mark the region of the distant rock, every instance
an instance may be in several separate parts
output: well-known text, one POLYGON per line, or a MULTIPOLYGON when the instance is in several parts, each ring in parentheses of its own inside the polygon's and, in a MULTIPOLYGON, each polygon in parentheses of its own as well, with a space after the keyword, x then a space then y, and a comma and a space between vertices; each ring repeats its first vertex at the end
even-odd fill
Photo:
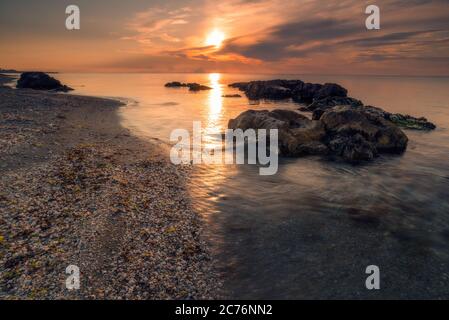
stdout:
MULTIPOLYGON (((300 107, 300 111, 313 112, 312 120, 319 120, 322 115, 328 110, 338 106, 349 106, 357 108, 364 105, 361 101, 347 96, 348 90, 339 85, 334 83, 317 84, 315 83, 306 83, 300 80, 278 80, 240 82, 231 84, 228 86, 242 90, 250 100, 258 100, 262 99, 275 100, 292 99, 293 101, 305 105, 300 107)), ((395 114, 389 113, 381 109, 369 106, 366 108, 374 108, 379 110, 378 115, 389 121, 390 121, 401 127, 408 129, 423 130, 432 130, 437 127, 425 118, 416 118, 409 115, 395 114)))
POLYGON ((206 90, 210 90, 213 88, 203 85, 201 85, 197 83, 183 83, 175 81, 176 82, 170 82, 165 84, 165 87, 169 88, 173 88, 188 87, 190 91, 197 91, 206 90))
POLYGON ((319 120, 311 120, 301 114, 288 110, 260 111, 250 110, 242 113, 235 119, 229 121, 228 125, 229 129, 279 129, 279 148, 281 156, 292 156, 319 155, 335 157, 351 163, 355 163, 372 160, 380 154, 385 153, 401 154, 407 149, 408 137, 394 124, 380 116, 365 111, 363 107, 339 106, 326 111, 319 120))
POLYGON ((175 81, 174 82, 170 82, 165 84, 165 87, 173 88, 176 87, 187 87, 187 84, 175 81))
POLYGON ((238 98, 243 97, 239 94, 229 94, 225 95, 222 95, 223 98, 238 98))
POLYGON ((17 83, 17 88, 28 88, 36 90, 45 90, 60 91, 65 92, 73 90, 73 89, 65 85, 61 84, 61 82, 45 73, 41 72, 26 72, 21 74, 20 78, 17 83))
POLYGON ((187 88, 188 86, 190 91, 197 91, 210 90, 213 88, 203 85, 201 85, 197 83, 188 83, 187 86, 187 88))

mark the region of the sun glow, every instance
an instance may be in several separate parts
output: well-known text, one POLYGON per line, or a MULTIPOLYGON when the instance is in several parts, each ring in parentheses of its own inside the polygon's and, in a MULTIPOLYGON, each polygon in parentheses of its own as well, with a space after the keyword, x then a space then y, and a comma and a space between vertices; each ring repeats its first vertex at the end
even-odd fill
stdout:
POLYGON ((205 128, 205 132, 207 137, 204 142, 208 148, 212 148, 216 146, 221 143, 221 132, 223 129, 220 124, 223 113, 223 100, 222 96, 223 92, 220 82, 221 75, 218 73, 210 73, 209 76, 209 85, 213 88, 209 92, 209 99, 208 103, 209 105, 207 127, 205 128))
POLYGON ((216 48, 222 47, 221 46, 225 38, 225 34, 221 31, 217 29, 216 29, 209 33, 206 40, 206 45, 209 46, 213 46, 216 48))

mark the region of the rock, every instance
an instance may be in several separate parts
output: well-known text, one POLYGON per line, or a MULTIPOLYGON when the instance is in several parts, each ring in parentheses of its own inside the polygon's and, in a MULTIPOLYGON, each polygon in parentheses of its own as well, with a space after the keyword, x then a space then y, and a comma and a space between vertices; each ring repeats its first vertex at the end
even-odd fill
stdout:
POLYGON ((289 99, 292 95, 292 92, 295 88, 304 84, 301 80, 284 80, 278 79, 276 80, 260 81, 242 82, 230 84, 229 86, 244 91, 247 97, 252 100, 266 99, 275 100, 289 99))
POLYGON ((175 81, 174 82, 170 82, 165 84, 165 87, 173 88, 178 87, 184 87, 188 86, 184 83, 179 82, 175 81))
POLYGON ((222 95, 223 98, 238 98, 243 97, 239 94, 230 94, 226 95, 222 95))
POLYGON ((324 128, 317 122, 313 121, 302 115, 293 111, 286 110, 262 111, 249 110, 244 112, 235 119, 229 120, 228 128, 233 129, 240 129, 244 130, 251 129, 278 129, 279 139, 279 151, 282 156, 294 156, 323 154, 327 154, 327 147, 319 141, 325 134, 324 128))
POLYGON ((308 106, 300 108, 300 110, 305 111, 314 111, 317 109, 321 109, 325 110, 329 108, 329 107, 333 107, 339 105, 345 105, 360 106, 364 104, 359 100, 349 97, 347 97, 329 96, 324 98, 315 100, 310 104, 308 106))
POLYGON ((60 81, 52 77, 45 73, 41 72, 26 72, 21 74, 20 78, 17 83, 17 88, 28 88, 38 90, 46 90, 61 91, 65 92, 69 91, 73 89, 65 85, 62 85, 60 81))
POLYGON ((276 85, 268 85, 263 82, 255 82, 248 85, 247 89, 245 92, 248 98, 252 100, 266 99, 277 100, 286 99, 290 98, 291 94, 291 90, 282 86, 276 85))
POLYGON ((357 133, 357 134, 350 136, 338 136, 334 137, 330 140, 328 144, 330 149, 333 154, 340 157, 349 162, 354 163, 362 161, 369 161, 373 159, 378 156, 377 150, 374 145, 363 138, 363 136, 357 133))
POLYGON ((347 89, 346 89, 341 86, 337 84, 331 83, 325 83, 321 88, 315 95, 313 98, 316 100, 319 100, 330 97, 347 97, 347 93, 348 93, 347 89))
POLYGON ((239 83, 234 83, 227 85, 230 87, 239 89, 241 91, 246 91, 249 84, 249 82, 237 82, 239 83))
POLYGON ((389 153, 400 154, 406 150, 408 138, 396 125, 380 116, 366 111, 363 106, 336 106, 324 112, 319 120, 311 120, 300 114, 290 110, 258 111, 250 110, 242 113, 235 119, 230 120, 228 125, 229 129, 279 129, 279 150, 281 156, 327 155, 340 158, 348 162, 353 163, 372 160, 382 153, 389 153))
POLYGON ((209 90, 213 89, 207 86, 196 83, 183 83, 176 81, 173 82, 170 82, 165 84, 165 87, 170 88, 175 88, 188 87, 190 91, 197 91, 205 90, 209 90))
POLYGON ((293 101, 300 103, 312 102, 314 98, 322 88, 323 86, 320 84, 306 83, 304 84, 299 86, 293 90, 292 95, 293 101))
MULTIPOLYGON (((230 87, 237 88, 245 93, 248 98, 252 100, 266 99, 273 100, 291 99, 295 102, 309 104, 300 108, 300 111, 313 112, 312 120, 318 120, 329 109, 339 106, 349 106, 357 108, 364 105, 361 101, 347 96, 348 90, 339 85, 334 83, 317 84, 311 83, 305 83, 300 80, 285 80, 277 79, 277 80, 243 82, 229 84, 230 87)), ((432 130, 437 127, 425 118, 417 118, 407 115, 389 113, 379 108, 367 106, 367 112, 375 113, 385 119, 403 128, 419 130, 432 130)))
POLYGON ((188 86, 190 91, 199 91, 206 90, 210 90, 213 88, 203 85, 201 85, 197 83, 188 83, 187 86, 187 88, 188 86))
POLYGON ((436 125, 430 122, 424 117, 416 118, 412 116, 408 115, 397 114, 390 113, 380 108, 371 106, 365 106, 365 111, 371 114, 379 116, 394 123, 399 126, 407 129, 420 130, 432 130, 436 129, 436 125))
POLYGON ((367 113, 364 107, 338 106, 328 110, 321 116, 320 120, 326 128, 326 133, 331 149, 338 155, 349 161, 355 161, 367 159, 370 160, 378 153, 394 153, 399 154, 405 151, 407 146, 408 140, 407 136, 394 124, 380 116, 371 113, 367 113), (338 141, 337 145, 342 145, 343 148, 336 148, 334 144, 338 141))

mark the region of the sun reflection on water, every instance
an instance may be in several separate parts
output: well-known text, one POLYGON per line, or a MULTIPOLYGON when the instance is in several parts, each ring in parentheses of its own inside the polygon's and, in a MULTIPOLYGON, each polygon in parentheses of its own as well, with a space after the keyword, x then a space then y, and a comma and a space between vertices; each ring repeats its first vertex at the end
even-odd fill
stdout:
POLYGON ((220 122, 223 115, 223 100, 222 96, 223 92, 222 85, 220 84, 221 74, 217 73, 209 73, 209 79, 210 85, 212 89, 209 93, 208 103, 208 107, 207 124, 204 130, 205 134, 205 147, 211 148, 215 146, 219 143, 221 144, 221 141, 218 141, 218 138, 221 137, 221 132, 225 130, 220 122))

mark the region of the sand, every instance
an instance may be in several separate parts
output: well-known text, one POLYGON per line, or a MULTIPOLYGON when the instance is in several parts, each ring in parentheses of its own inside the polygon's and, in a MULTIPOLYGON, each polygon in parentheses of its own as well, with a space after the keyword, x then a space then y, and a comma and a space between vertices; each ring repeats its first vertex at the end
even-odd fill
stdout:
POLYGON ((120 125, 117 109, 124 106, 117 101, 71 95, 12 89, 0 86, 0 298, 5 299, 210 299, 220 297, 221 284, 203 237, 203 221, 192 208, 186 189, 189 168, 170 164, 161 146, 137 138, 120 125), (80 290, 66 289, 66 269, 70 264, 80 268, 80 290))

